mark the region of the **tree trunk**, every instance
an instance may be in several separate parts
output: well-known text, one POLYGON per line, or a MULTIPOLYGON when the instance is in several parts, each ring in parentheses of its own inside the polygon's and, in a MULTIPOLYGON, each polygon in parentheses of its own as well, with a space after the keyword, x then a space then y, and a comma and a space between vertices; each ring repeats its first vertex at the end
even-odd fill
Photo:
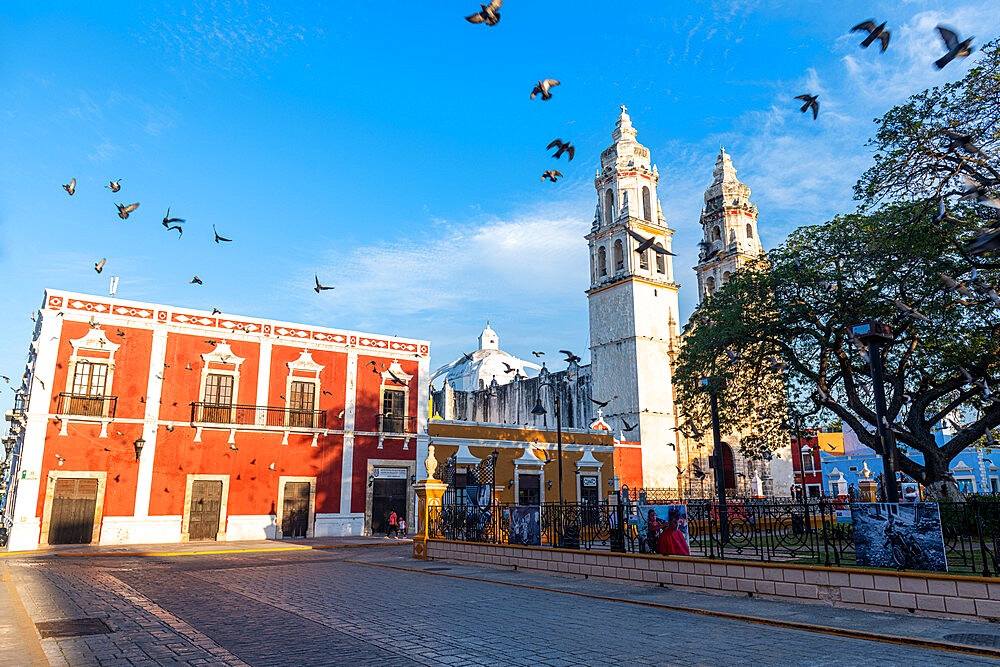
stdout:
POLYGON ((924 486, 925 496, 926 500, 938 502, 965 502, 965 498, 954 479, 948 476, 930 483, 924 486))

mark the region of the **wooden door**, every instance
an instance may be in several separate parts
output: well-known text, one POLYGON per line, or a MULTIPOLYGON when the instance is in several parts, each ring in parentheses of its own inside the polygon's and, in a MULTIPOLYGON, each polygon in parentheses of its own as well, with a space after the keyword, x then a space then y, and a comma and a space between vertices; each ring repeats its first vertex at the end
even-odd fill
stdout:
POLYGON ((282 538, 297 538, 306 537, 309 520, 309 505, 311 486, 309 482, 286 482, 284 488, 282 514, 282 538))
POLYGON ((373 480, 372 513, 371 521, 372 535, 386 534, 388 530, 388 520, 392 511, 396 511, 398 519, 405 519, 406 507, 407 479, 377 479, 373 480))
POLYGON ((222 481, 204 480, 195 480, 192 484, 192 489, 188 528, 189 540, 216 540, 219 530, 222 495, 222 481))
POLYGON ((91 478, 60 478, 55 481, 50 512, 50 519, 48 544, 86 544, 92 541, 99 480, 91 478))

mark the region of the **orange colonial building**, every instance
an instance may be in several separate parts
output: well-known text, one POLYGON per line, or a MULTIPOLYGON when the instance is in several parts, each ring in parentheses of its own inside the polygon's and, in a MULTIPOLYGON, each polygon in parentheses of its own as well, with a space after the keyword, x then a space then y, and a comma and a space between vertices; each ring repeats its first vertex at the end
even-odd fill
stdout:
POLYGON ((379 531, 390 508, 412 518, 415 461, 425 458, 429 348, 428 342, 57 291, 47 289, 31 343, 22 399, 12 415, 16 444, 10 549, 29 549, 56 543, 149 543, 208 539, 227 540, 361 534, 379 531))

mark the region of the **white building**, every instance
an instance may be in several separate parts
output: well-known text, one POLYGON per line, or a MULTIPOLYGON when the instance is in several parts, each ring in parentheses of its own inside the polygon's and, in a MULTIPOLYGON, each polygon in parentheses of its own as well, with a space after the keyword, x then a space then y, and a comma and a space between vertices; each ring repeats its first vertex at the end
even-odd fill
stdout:
POLYGON ((531 362, 519 359, 499 349, 499 339, 497 334, 488 324, 479 337, 479 349, 448 364, 437 369, 430 377, 431 385, 448 383, 454 391, 474 391, 487 389, 495 382, 499 385, 505 385, 519 378, 529 377, 529 370, 537 372, 542 367, 531 362))

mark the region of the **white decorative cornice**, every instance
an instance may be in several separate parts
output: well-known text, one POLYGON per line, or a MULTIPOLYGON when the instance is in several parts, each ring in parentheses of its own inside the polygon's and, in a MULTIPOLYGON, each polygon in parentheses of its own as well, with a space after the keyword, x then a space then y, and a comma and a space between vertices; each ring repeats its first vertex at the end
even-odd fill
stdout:
POLYGON ((468 466, 473 466, 478 465, 481 461, 481 459, 472 454, 467 444, 461 444, 455 454, 455 462, 457 465, 468 466))
POLYGON ((112 342, 107 338, 105 332, 99 328, 91 328, 84 337, 70 341, 75 355, 80 349, 99 350, 104 350, 109 351, 113 355, 121 345, 112 342))
POLYGON ((201 356, 206 363, 211 363, 209 362, 240 366, 244 360, 244 358, 237 357, 232 351, 230 346, 225 339, 218 343, 213 351, 209 353, 203 353, 201 356))
POLYGON ((290 371, 303 371, 316 374, 317 375, 323 370, 324 366, 317 364, 313 359, 309 350, 306 349, 301 352, 299 358, 286 364, 290 371))
POLYGON ((594 457, 591 449, 587 449, 581 458, 576 463, 577 470, 584 469, 589 469, 600 468, 604 465, 594 457))
POLYGON ((398 385, 396 379, 403 381, 407 385, 408 385, 413 376, 404 372, 401 367, 398 359, 394 359, 389 368, 382 372, 381 375, 384 384, 390 382, 395 385, 398 385))
POLYGON ((534 453, 531 447, 526 447, 522 456, 513 461, 515 467, 539 467, 543 466, 545 462, 537 457, 534 453))

